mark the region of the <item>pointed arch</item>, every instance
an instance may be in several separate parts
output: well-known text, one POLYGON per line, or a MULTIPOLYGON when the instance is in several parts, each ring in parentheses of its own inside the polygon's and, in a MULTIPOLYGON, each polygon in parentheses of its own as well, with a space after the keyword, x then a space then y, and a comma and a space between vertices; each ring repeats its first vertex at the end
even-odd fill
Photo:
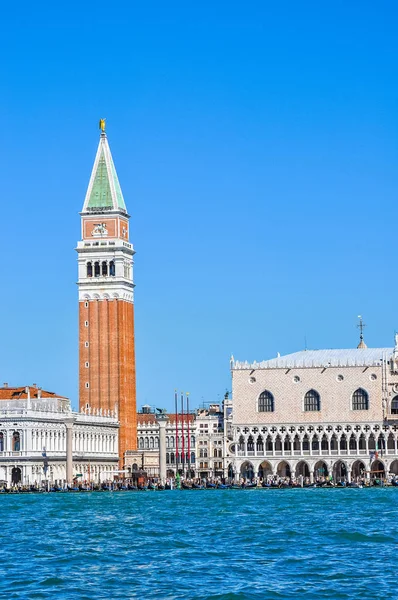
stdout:
POLYGON ((260 434, 257 438, 256 445, 256 450, 259 452, 263 452, 264 450, 264 443, 263 438, 260 434))
POLYGON ((278 464, 277 469, 277 474, 281 477, 289 477, 290 479, 291 473, 291 469, 290 464, 286 461, 282 461, 278 464))
POLYGON ((264 462, 260 464, 258 474, 260 478, 265 479, 270 475, 274 474, 273 473, 272 467, 268 461, 264 461, 264 462))
POLYGON ((304 399, 304 411, 309 412, 320 411, 320 397, 319 393, 315 390, 311 389, 305 394, 304 399))
POLYGON ((264 390, 260 395, 258 399, 258 412, 274 412, 274 398, 273 394, 269 391, 268 390, 264 390))
POLYGON ((352 397, 352 410, 369 410, 369 396, 366 390, 362 388, 358 388, 353 392, 352 397))
POLYGON ((357 451, 357 440, 354 434, 355 433, 352 433, 349 439, 349 449, 352 450, 357 451))
POLYGON ((296 466, 296 476, 302 476, 305 478, 309 478, 310 476, 310 471, 308 463, 305 461, 299 461, 296 466))

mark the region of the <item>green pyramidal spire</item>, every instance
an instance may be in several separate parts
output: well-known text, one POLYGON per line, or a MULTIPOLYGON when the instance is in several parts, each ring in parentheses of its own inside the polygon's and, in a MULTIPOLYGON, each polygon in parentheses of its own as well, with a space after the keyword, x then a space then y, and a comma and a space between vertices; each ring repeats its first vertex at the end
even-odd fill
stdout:
POLYGON ((96 156, 85 200, 83 208, 83 212, 96 212, 97 210, 101 212, 109 210, 117 210, 126 212, 126 207, 109 146, 105 132, 102 131, 96 156))

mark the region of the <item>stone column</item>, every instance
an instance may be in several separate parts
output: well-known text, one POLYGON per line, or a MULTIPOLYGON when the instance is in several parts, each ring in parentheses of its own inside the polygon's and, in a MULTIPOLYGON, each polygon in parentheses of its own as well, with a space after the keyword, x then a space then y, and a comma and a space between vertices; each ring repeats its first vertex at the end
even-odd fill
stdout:
POLYGON ((72 417, 64 421, 66 429, 66 478, 67 484, 72 484, 73 480, 73 425, 76 419, 72 417))
POLYGON ((166 427, 168 420, 168 416, 162 413, 157 416, 157 422, 159 426, 159 478, 161 483, 164 483, 166 479, 166 427))

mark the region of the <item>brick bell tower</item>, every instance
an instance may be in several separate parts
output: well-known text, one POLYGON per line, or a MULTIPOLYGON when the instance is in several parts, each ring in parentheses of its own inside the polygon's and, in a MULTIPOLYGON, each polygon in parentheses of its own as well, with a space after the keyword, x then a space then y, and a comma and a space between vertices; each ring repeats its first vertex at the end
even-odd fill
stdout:
POLYGON ((124 466, 124 451, 137 449, 136 382, 134 322, 133 246, 129 241, 129 218, 105 131, 105 120, 100 120, 101 133, 98 148, 81 215, 82 241, 78 241, 79 339, 79 410, 100 409, 103 415, 116 409, 120 423, 119 440, 120 465, 124 466))

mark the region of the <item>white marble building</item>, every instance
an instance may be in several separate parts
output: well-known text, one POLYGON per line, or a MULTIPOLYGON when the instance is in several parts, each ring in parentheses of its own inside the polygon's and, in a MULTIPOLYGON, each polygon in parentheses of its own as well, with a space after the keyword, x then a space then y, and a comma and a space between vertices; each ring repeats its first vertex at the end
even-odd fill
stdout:
POLYGON ((66 422, 72 427, 72 442, 73 474, 81 481, 97 481, 111 479, 118 469, 118 421, 115 415, 85 414, 72 411, 69 399, 45 391, 35 386, 16 388, 5 386, 0 389, 0 483, 29 485, 35 483, 39 484, 45 480, 52 482, 64 482, 66 478, 66 422))
POLYGON ((350 479, 362 476, 370 477, 398 471, 398 338, 393 348, 367 348, 361 336, 360 345, 355 349, 302 351, 257 363, 231 361, 233 392, 233 429, 235 449, 233 469, 237 478, 265 477, 269 475, 292 476, 304 475, 312 479, 331 475, 336 479, 350 479))

